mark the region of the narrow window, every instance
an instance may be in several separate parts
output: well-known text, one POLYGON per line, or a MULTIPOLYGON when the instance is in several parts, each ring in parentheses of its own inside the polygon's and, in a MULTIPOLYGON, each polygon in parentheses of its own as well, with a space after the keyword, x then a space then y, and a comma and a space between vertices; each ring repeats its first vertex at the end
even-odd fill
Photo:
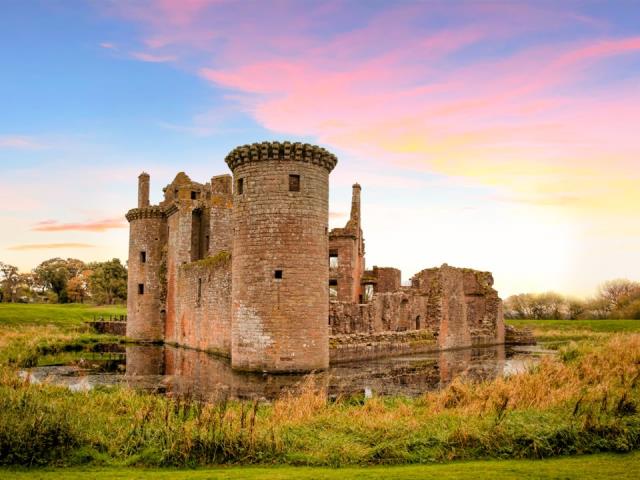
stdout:
POLYGON ((300 175, 292 174, 290 175, 289 176, 289 191, 296 192, 300 191, 300 175))
POLYGON ((372 298, 374 293, 374 285, 372 284, 365 284, 363 296, 364 303, 368 303, 372 298))
POLYGON ((278 280, 283 278, 283 271, 281 270, 275 270, 274 274, 274 278, 278 280))
POLYGON ((140 262, 142 263, 146 263, 146 251, 141 251, 140 254, 140 262))
POLYGON ((419 315, 418 315, 415 320, 415 328, 416 330, 420 330, 421 328, 421 319, 419 315))
POLYGON ((143 295, 144 293, 144 284, 138 284, 138 294, 143 295))
POLYGON ((329 254, 329 265, 330 269, 334 269, 338 267, 338 251, 336 250, 331 250, 329 254))
POLYGON ((191 191, 191 199, 193 200, 197 199, 197 192, 195 191, 191 191))
POLYGON ((204 254, 205 256, 208 255, 209 250, 210 246, 210 237, 211 236, 207 235, 205 237, 205 250, 204 254))
POLYGON ((243 193, 243 186, 244 180, 243 178, 239 178, 237 181, 237 194, 242 195, 243 193))
POLYGON ((199 305, 201 304, 202 294, 202 279, 200 278, 198 278, 197 293, 197 305, 199 305))
POLYGON ((338 292, 337 287, 338 283, 337 279, 330 279, 329 282, 329 297, 332 298, 337 298, 338 294, 338 292))

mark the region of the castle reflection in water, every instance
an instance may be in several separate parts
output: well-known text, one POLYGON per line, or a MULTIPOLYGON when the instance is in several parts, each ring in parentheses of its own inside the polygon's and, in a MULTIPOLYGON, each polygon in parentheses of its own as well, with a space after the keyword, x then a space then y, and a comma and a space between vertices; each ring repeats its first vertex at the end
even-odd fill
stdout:
POLYGON ((309 375, 244 373, 232 370, 228 360, 201 351, 169 346, 147 345, 105 345, 100 354, 80 352, 70 360, 66 354, 64 364, 42 366, 23 371, 21 376, 33 383, 48 383, 65 386, 74 391, 87 391, 99 386, 119 385, 173 397, 214 402, 226 399, 249 399, 272 400, 288 392, 295 393, 300 388, 309 384, 326 390, 329 397, 356 395, 394 395, 415 396, 445 387, 458 377, 473 381, 487 380, 523 371, 538 361, 540 353, 545 354, 549 351, 536 351, 534 347, 522 347, 518 350, 502 346, 457 350, 332 365, 328 370, 309 375))
POLYGON ((333 365, 329 370, 313 374, 312 380, 306 375, 284 375, 245 373, 232 370, 227 360, 199 351, 168 346, 137 346, 126 346, 126 366, 125 383, 134 388, 153 390, 173 396, 184 396, 203 400, 214 401, 224 398, 250 398, 273 399, 287 391, 294 391, 307 381, 312 381, 316 386, 326 388, 329 396, 361 394, 414 396, 446 386, 457 377, 464 377, 474 381, 490 379, 524 370, 536 360, 532 355, 511 350, 503 346, 447 351, 430 354, 388 358, 363 362, 333 365))

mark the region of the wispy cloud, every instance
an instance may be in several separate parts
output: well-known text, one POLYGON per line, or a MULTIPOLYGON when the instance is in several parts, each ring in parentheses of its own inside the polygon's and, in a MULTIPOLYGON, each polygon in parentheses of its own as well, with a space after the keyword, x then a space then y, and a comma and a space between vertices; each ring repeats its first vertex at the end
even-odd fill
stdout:
POLYGON ((94 248, 97 246, 93 245, 84 243, 44 243, 40 244, 24 244, 11 246, 6 249, 16 251, 36 250, 59 249, 87 248, 94 248))
POLYGON ((7 149, 30 150, 38 150, 46 148, 46 145, 39 140, 35 138, 30 136, 12 135, 0 135, 0 148, 7 149))
POLYGON ((101 220, 71 223, 63 223, 53 220, 46 220, 36 223, 32 229, 33 231, 46 232, 77 231, 100 232, 110 229, 117 229, 126 228, 127 225, 125 220, 121 218, 110 218, 101 220))
POLYGON ((144 52, 132 52, 130 55, 134 58, 141 61, 155 63, 161 63, 172 62, 177 60, 177 56, 173 55, 161 55, 144 52))
POLYGON ((99 44, 99 46, 105 49, 117 49, 117 46, 113 43, 107 42, 103 42, 99 44))

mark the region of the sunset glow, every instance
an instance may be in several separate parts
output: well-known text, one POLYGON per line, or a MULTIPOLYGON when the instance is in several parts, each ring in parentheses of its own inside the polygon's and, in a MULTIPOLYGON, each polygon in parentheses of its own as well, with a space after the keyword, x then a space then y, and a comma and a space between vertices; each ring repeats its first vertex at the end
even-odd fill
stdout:
POLYGON ((127 225, 123 214, 136 204, 136 177, 143 169, 151 174, 152 202, 159 201, 162 188, 181 170, 198 182, 228 171, 222 159, 234 146, 273 138, 318 143, 338 155, 339 164, 331 176, 331 227, 346 222, 352 182, 361 183, 367 265, 399 266, 405 281, 419 269, 444 264, 492 271, 500 294, 553 290, 571 294, 589 294, 605 279, 624 277, 640 280, 640 4, 633 2, 469 1, 465 2, 303 1, 152 0, 128 2, 12 2, 0 16, 2 59, 0 137, 0 259, 27 271, 46 258, 65 255, 91 261, 127 257, 127 225))

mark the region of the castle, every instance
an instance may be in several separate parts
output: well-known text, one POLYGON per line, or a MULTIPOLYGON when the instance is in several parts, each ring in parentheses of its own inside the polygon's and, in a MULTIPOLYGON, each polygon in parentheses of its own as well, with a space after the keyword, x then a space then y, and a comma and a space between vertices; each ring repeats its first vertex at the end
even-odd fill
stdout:
POLYGON ((264 142, 235 148, 225 159, 233 175, 216 175, 206 184, 196 183, 181 171, 164 190, 164 200, 158 205, 149 205, 150 176, 144 172, 139 176, 138 206, 125 215, 130 224, 127 336, 136 341, 176 344, 230 357, 234 370, 277 372, 304 372, 328 368, 329 363, 438 350, 504 343, 505 330, 500 301, 490 273, 446 266, 422 270, 411 279, 411 286, 401 286, 401 272, 394 268, 365 269, 363 232, 361 226, 361 186, 354 184, 350 217, 345 227, 328 230, 329 175, 338 159, 325 149, 307 144, 284 142, 264 142))

